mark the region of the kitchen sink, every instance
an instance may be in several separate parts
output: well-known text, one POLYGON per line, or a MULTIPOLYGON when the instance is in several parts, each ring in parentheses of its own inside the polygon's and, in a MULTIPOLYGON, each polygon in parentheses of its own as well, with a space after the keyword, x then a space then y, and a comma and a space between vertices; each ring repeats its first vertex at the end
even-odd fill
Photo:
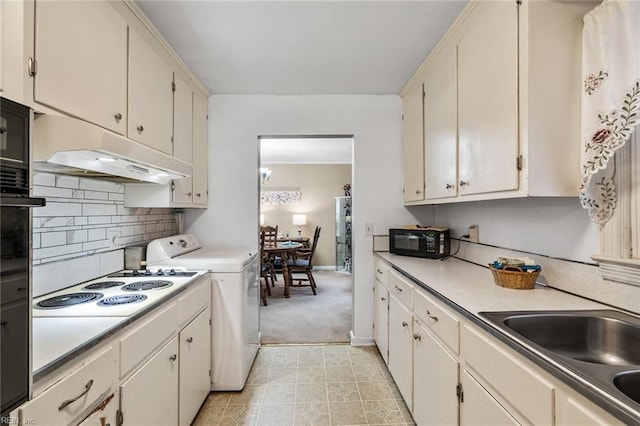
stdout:
MULTIPOLYGON (((571 377, 575 375, 600 389, 599 393, 612 396, 634 411, 634 420, 640 411, 640 317, 613 310, 564 310, 562 311, 520 311, 480 312, 479 315, 509 338, 505 340, 518 350, 558 377, 571 377), (558 371, 554 364, 564 368, 558 371), (544 356, 536 355, 531 349, 544 356)), ((607 406, 615 411, 629 412, 615 404, 607 406)), ((590 388, 584 388, 587 396, 590 388)))

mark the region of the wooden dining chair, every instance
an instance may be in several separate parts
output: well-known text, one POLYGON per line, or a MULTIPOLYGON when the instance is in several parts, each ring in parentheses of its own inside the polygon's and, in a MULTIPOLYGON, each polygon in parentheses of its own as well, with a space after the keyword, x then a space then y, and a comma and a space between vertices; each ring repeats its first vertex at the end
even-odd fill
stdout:
POLYGON ((275 284, 276 277, 273 265, 273 260, 271 255, 265 251, 265 247, 272 247, 276 245, 277 233, 278 227, 266 226, 262 226, 260 229, 260 275, 261 279, 264 279, 264 288, 260 283, 260 294, 263 305, 267 305, 266 295, 271 296, 271 289, 275 284), (271 286, 268 283, 271 282, 271 286))
POLYGON ((313 294, 317 294, 317 288, 315 280, 312 273, 313 266, 312 261, 319 239, 321 228, 322 227, 316 226, 312 243, 310 249, 301 249, 296 251, 291 259, 288 258, 287 265, 292 276, 290 287, 302 287, 307 286, 311 287, 313 294), (302 273, 307 277, 299 277, 302 273), (303 284, 303 282, 307 282, 307 284, 303 284))

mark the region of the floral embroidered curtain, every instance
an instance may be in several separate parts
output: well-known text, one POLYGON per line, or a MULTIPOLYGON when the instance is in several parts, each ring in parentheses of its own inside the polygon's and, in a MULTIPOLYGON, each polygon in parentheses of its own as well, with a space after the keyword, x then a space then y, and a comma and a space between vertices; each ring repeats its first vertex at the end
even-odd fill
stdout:
POLYGON ((600 5, 584 16, 583 45, 583 66, 584 86, 582 106, 582 135, 584 146, 582 158, 582 171, 580 200, 583 207, 588 210, 591 220, 602 225, 610 219, 616 206, 617 198, 613 177, 615 172, 613 156, 632 136, 640 119, 640 0, 606 0, 600 5))

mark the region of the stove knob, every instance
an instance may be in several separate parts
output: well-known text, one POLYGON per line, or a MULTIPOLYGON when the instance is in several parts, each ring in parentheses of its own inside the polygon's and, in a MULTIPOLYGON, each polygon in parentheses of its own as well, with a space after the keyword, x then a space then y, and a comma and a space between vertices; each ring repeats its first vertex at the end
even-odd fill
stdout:
POLYGON ((163 270, 162 269, 158 269, 157 274, 159 276, 163 276, 165 274, 163 270))
POLYGON ((183 248, 184 248, 188 245, 187 244, 186 240, 182 239, 181 238, 178 242, 179 246, 183 248))
POLYGON ((172 268, 169 272, 169 275, 176 275, 176 273, 175 269, 172 268))
POLYGON ((146 276, 152 275, 151 271, 148 269, 146 269, 144 273, 144 275, 148 275, 146 276))
POLYGON ((139 276, 140 274, 140 272, 136 269, 134 269, 133 272, 133 276, 139 276))

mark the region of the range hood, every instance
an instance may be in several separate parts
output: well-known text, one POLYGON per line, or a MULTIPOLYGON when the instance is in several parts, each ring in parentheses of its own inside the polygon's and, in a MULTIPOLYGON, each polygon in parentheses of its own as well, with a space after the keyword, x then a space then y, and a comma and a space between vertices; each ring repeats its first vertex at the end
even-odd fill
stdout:
POLYGON ((89 123, 70 117, 46 114, 35 117, 33 128, 32 152, 34 163, 34 170, 90 177, 122 182, 148 182, 167 185, 171 180, 192 176, 192 165, 127 138, 89 123))

